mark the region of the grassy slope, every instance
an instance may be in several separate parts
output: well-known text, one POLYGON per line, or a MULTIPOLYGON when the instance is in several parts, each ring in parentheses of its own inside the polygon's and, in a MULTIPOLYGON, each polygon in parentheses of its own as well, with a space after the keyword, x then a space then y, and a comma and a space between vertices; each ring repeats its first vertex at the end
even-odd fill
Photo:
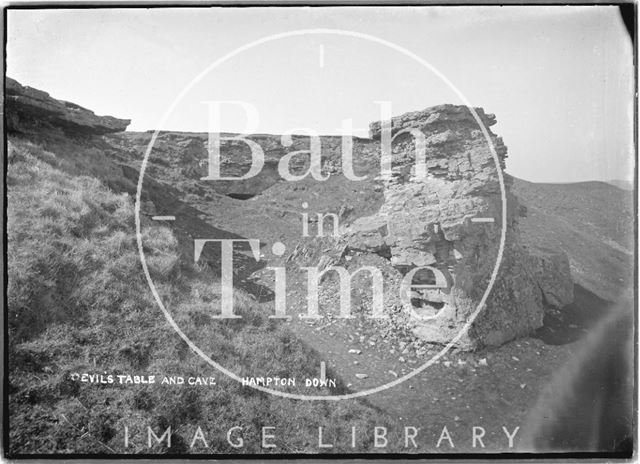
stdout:
POLYGON ((565 251, 570 258, 572 275, 575 282, 604 299, 618 301, 621 289, 629 288, 633 283, 633 192, 626 191, 602 182, 584 182, 572 184, 540 184, 514 179, 514 192, 527 208, 527 217, 520 220, 523 242, 565 251))
MULTIPOLYGON (((260 452, 259 428, 263 425, 277 425, 277 452, 300 451, 317 452, 317 426, 325 426, 326 436, 349 435, 338 429, 355 426, 371 435, 373 424, 385 424, 376 411, 361 402, 320 403, 300 402, 276 398, 227 380, 193 354, 166 322, 155 305, 141 271, 133 230, 133 201, 127 194, 116 194, 94 177, 71 174, 69 158, 22 140, 13 140, 9 147, 8 188, 9 343, 10 453, 201 452, 260 452), (72 382, 68 375, 73 372, 216 376, 220 385, 213 388, 184 388, 160 386, 104 386, 72 382), (158 433, 171 424, 174 431, 171 450, 156 445, 151 451, 142 446, 148 424, 158 433), (245 448, 236 451, 225 443, 226 428, 237 425, 244 427, 245 448), (188 446, 197 425, 202 427, 210 448, 188 446), (132 443, 126 450, 123 443, 124 424, 129 427, 132 443)), ((257 371, 300 378, 315 376, 320 359, 282 326, 273 324, 256 309, 252 300, 240 292, 236 304, 244 323, 213 324, 207 309, 216 299, 211 276, 181 262, 172 230, 146 223, 143 233, 150 270, 176 321, 204 351, 212 354, 218 362, 246 375, 257 371)), ((362 436, 358 452, 371 448, 371 436, 362 436)), ((344 439, 332 451, 347 450, 350 444, 344 439)))

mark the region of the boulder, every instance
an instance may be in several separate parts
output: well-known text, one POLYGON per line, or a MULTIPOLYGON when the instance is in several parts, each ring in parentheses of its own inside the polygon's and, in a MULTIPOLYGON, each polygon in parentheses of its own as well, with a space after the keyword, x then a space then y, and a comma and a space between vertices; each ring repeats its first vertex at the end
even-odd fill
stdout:
POLYGON ((533 260, 532 264, 530 268, 533 273, 533 277, 539 286, 544 304, 549 307, 560 309, 564 306, 573 301, 573 281, 569 278, 571 275, 569 260, 566 255, 544 247, 533 247, 528 250, 533 260))

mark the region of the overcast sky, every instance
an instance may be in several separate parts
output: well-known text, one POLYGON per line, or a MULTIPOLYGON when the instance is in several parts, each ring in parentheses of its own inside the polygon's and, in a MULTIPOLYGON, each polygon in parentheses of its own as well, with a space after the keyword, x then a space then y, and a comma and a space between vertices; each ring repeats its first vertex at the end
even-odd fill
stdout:
MULTIPOLYGON (((353 118, 357 135, 364 135, 369 122, 380 119, 378 101, 391 101, 394 115, 443 103, 464 103, 440 77, 400 52, 376 42, 342 35, 310 34, 268 41, 238 54, 202 77, 181 99, 162 128, 158 124, 178 95, 213 62, 240 47, 263 37, 294 30, 325 28, 346 30, 372 35, 415 53, 439 71, 474 105, 496 114, 499 123, 491 129, 503 137, 510 151, 506 171, 520 178, 542 182, 570 182, 586 180, 631 179, 633 162, 633 87, 632 46, 615 6, 557 7, 254 8, 75 10, 12 10, 8 12, 7 74, 21 83, 47 91, 56 98, 75 102, 100 114, 133 119, 129 130, 165 129, 207 131, 206 100, 243 100, 255 106, 261 118, 257 132, 278 133, 297 128, 310 128, 324 134, 337 134, 342 119, 353 118)), ((236 107, 223 112, 223 131, 245 131, 245 115, 236 107)))

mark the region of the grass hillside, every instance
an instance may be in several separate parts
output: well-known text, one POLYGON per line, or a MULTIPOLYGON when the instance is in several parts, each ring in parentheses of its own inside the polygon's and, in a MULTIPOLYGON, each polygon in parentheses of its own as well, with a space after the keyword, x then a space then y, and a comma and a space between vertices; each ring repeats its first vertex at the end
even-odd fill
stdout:
MULTIPOLYGON (((21 139, 12 139, 8 152, 8 289, 10 454, 46 453, 230 452, 317 452, 318 426, 325 427, 325 437, 351 435, 341 428, 355 426, 364 434, 385 423, 379 413, 363 402, 318 403, 280 399, 228 380, 190 351, 161 315, 144 280, 135 241, 133 199, 126 193, 117 193, 107 188, 101 179, 72 172, 73 165, 66 156, 21 139), (99 385, 72 381, 71 373, 201 376, 216 376, 217 387, 172 387, 164 385, 99 385), (158 445, 151 449, 146 448, 146 426, 160 434, 170 425, 174 432, 171 449, 158 445), (277 449, 260 449, 261 426, 277 425, 277 449), (237 451, 226 443, 226 430, 233 426, 243 426, 245 447, 237 451), (209 448, 199 443, 192 449, 189 443, 198 425, 203 429, 209 448), (124 448, 124 426, 129 427, 130 447, 124 448)), ((320 359, 282 324, 273 324, 249 295, 237 291, 236 312, 244 315, 243 322, 213 323, 208 308, 218 299, 212 274, 181 260, 173 230, 148 222, 142 228, 149 269, 174 318, 195 343, 223 365, 245 376, 253 372, 301 378, 317 376, 320 359)), ((359 450, 371 449, 373 436, 359 436, 359 450)), ((349 449, 350 441, 337 442, 333 452, 349 449)))
POLYGON ((618 301, 621 290, 633 286, 633 258, 634 218, 633 193, 602 182, 585 182, 569 184, 555 184, 533 183, 514 178, 513 191, 527 208, 527 217, 520 220, 523 241, 548 248, 563 250, 569 256, 572 275, 575 282, 606 300, 618 301))
POLYGON ((609 180, 608 183, 614 186, 624 190, 633 191, 634 189, 634 182, 629 180, 613 179, 615 180, 609 180))

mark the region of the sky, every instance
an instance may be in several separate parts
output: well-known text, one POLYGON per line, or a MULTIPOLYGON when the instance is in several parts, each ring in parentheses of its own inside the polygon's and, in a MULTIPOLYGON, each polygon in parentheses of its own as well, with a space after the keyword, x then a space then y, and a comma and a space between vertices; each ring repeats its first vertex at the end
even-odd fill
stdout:
POLYGON ((77 103, 98 113, 133 120, 128 130, 158 129, 206 132, 209 128, 209 101, 243 101, 256 108, 257 126, 247 128, 247 115, 239 104, 222 105, 221 130, 227 132, 304 133, 308 128, 322 134, 339 134, 342 120, 353 119, 354 135, 366 136, 368 124, 381 118, 379 101, 390 101, 394 115, 444 103, 464 104, 460 94, 473 106, 495 114, 499 122, 491 128, 508 145, 507 173, 533 182, 569 182, 633 178, 633 48, 615 6, 458 7, 348 7, 108 9, 72 10, 9 10, 7 22, 7 75, 27 85, 49 92, 53 97, 77 103), (349 35, 311 33, 271 39, 245 49, 237 49, 265 37, 306 29, 333 29, 374 36, 385 43, 349 35), (214 63, 235 50, 236 54, 209 70, 214 63), (411 54, 429 64, 421 65, 411 54))

